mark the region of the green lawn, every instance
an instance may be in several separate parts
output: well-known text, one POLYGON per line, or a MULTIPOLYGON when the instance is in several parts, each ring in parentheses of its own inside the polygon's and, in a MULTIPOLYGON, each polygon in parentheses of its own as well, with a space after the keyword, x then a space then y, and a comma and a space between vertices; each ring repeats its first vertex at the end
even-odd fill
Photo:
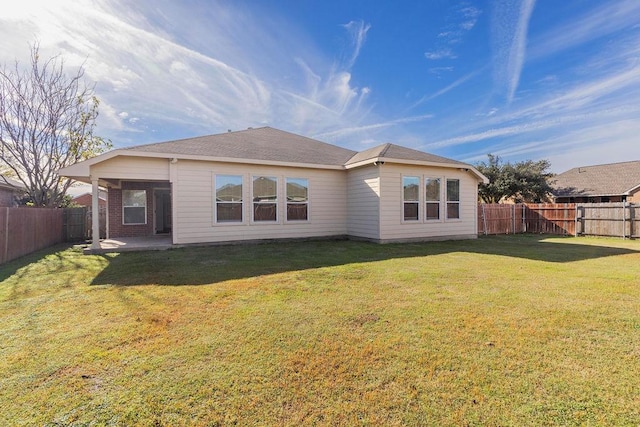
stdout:
POLYGON ((291 243, 188 248, 166 251, 87 256, 72 248, 58 247, 0 267, 0 425, 519 425, 640 425, 640 242, 607 239, 500 236, 475 240, 397 245, 378 245, 352 241, 291 243))

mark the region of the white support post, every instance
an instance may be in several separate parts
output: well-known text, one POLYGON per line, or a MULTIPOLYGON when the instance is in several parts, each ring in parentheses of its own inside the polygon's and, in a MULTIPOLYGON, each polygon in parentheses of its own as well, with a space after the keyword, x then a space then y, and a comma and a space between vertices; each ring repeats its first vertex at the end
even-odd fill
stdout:
POLYGON ((99 215, 99 192, 98 179, 93 177, 91 178, 92 186, 92 238, 91 249, 100 249, 100 238, 99 215))

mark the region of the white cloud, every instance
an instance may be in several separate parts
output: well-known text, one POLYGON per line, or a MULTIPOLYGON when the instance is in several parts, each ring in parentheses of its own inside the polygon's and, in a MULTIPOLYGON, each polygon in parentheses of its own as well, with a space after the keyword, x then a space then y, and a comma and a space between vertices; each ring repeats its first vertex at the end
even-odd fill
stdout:
POLYGON ((527 41, 528 26, 535 4, 535 0, 521 0, 517 3, 507 0, 500 0, 495 3, 492 18, 492 35, 494 78, 495 85, 506 92, 506 99, 508 103, 512 102, 519 84, 525 57, 527 41))
POLYGON ((443 48, 435 51, 427 52, 424 53, 425 57, 430 60, 450 59, 454 59, 458 57, 457 56, 452 50, 447 48, 443 48))

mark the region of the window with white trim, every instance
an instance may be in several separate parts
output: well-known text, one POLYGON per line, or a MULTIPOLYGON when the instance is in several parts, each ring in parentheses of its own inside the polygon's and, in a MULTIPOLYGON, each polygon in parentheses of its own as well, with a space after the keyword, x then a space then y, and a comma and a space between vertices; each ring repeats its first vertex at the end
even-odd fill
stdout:
POLYGON ((278 189, 278 181, 276 177, 260 176, 253 177, 253 222, 277 222, 277 205, 278 199, 277 195, 278 189))
POLYGON ((447 185, 446 190, 446 214, 447 219, 460 219, 460 181, 457 179, 447 179, 446 184, 447 185))
POLYGON ((243 180, 241 175, 215 175, 216 223, 222 223, 243 222, 243 180))
POLYGON ((429 221, 432 220, 440 220, 440 207, 441 193, 440 178, 425 178, 425 220, 429 221))
POLYGON ((307 221, 309 212, 309 199, 308 195, 309 185, 308 179, 300 178, 286 178, 286 215, 287 221, 307 221))
POLYGON ((122 193, 123 219, 123 224, 127 225, 138 224, 146 224, 147 220, 147 203, 146 190, 123 190, 122 193))
POLYGON ((403 176, 403 217, 404 221, 416 221, 420 218, 418 216, 419 206, 419 178, 411 176, 403 176))

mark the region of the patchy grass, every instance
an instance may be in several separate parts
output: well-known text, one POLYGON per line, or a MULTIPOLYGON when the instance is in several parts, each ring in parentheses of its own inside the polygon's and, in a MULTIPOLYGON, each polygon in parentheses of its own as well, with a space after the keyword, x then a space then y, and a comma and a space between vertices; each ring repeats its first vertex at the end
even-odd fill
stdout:
POLYGON ((640 425, 640 242, 605 239, 505 236, 466 241, 381 246, 358 242, 314 242, 176 249, 171 251, 85 256, 72 248, 56 248, 0 267, 0 425, 559 425, 640 425))

